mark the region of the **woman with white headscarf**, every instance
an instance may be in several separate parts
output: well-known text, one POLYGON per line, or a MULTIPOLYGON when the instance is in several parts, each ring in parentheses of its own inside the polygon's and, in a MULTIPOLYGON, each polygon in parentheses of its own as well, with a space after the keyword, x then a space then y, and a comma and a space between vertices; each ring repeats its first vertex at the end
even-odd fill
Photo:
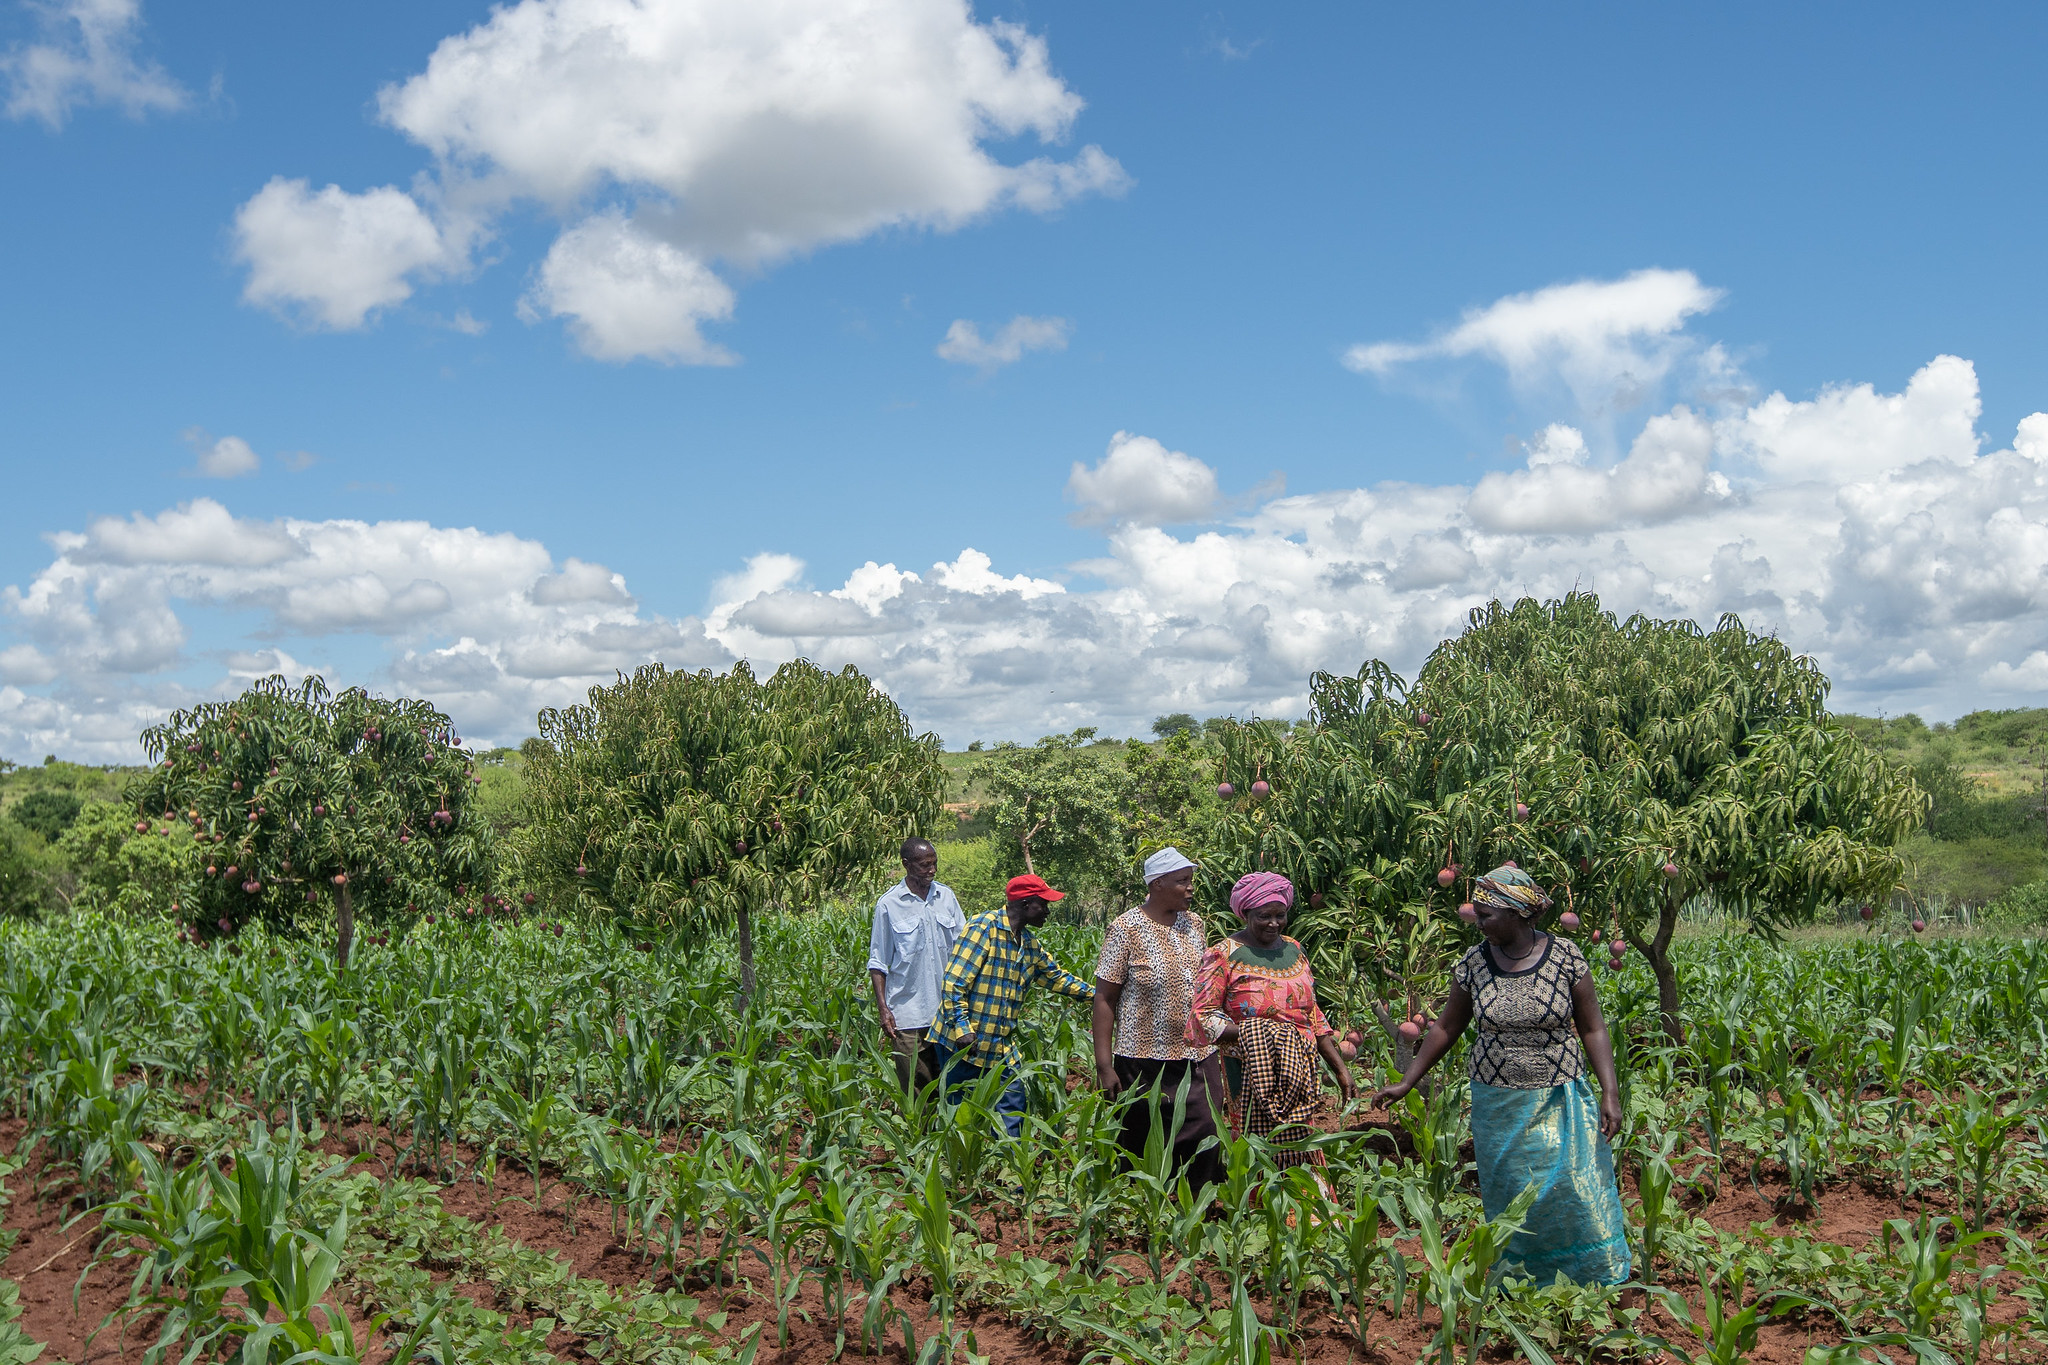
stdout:
POLYGON ((1108 1097, 1129 1090, 1120 1143, 1132 1157, 1142 1157, 1151 1134, 1153 1110, 1147 1096, 1157 1084, 1159 1122, 1170 1127, 1177 1098, 1185 1085, 1181 1127, 1169 1134, 1178 1164, 1195 1188, 1222 1180, 1214 1150, 1199 1150, 1217 1132, 1214 1114, 1223 1101, 1214 1046, 1190 1042, 1186 1034, 1196 970, 1204 955, 1206 935, 1202 921, 1188 907, 1197 865, 1178 850, 1168 846, 1145 860, 1146 899, 1110 923, 1098 958, 1092 1032, 1099 1085, 1108 1097))

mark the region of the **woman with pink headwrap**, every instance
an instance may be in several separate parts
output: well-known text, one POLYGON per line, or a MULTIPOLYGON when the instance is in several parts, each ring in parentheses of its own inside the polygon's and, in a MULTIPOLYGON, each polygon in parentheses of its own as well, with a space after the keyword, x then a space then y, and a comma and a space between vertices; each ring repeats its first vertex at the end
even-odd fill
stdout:
MULTIPOLYGON (((1345 1100, 1356 1098, 1355 1083, 1336 1046, 1334 1033, 1316 1002, 1313 975, 1301 944, 1283 934, 1295 893, 1289 880, 1277 873, 1257 872, 1238 879, 1230 893, 1229 906, 1245 922, 1242 930, 1207 949, 1197 970, 1188 1041, 1220 1045, 1232 1101, 1232 1116, 1240 1132, 1256 1135, 1276 1144, 1299 1143, 1312 1135, 1318 1096, 1314 1056, 1319 1054, 1334 1073, 1345 1100)), ((1282 1166, 1323 1164, 1320 1151, 1280 1151, 1282 1166)))

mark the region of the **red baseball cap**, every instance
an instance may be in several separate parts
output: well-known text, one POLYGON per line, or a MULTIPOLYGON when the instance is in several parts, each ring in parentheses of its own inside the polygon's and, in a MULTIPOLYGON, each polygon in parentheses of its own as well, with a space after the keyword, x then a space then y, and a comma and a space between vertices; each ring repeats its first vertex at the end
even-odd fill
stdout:
POLYGON ((1035 896, 1051 902, 1064 898, 1066 893, 1052 888, 1044 879, 1035 875, 1027 874, 1011 878, 1007 885, 1007 900, 1014 901, 1035 896))

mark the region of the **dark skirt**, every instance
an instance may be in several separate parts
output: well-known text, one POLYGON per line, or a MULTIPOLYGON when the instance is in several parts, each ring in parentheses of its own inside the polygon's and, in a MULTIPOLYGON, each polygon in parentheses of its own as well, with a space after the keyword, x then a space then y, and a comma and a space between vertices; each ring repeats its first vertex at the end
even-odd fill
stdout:
POLYGON ((1204 1142, 1218 1135, 1215 1113, 1222 1097, 1211 1093, 1213 1082, 1204 1062, 1118 1056, 1114 1058, 1115 1069, 1129 1103, 1124 1111, 1120 1142, 1129 1159, 1142 1158, 1151 1134, 1152 1110, 1148 1096, 1156 1078, 1159 1088, 1158 1112, 1161 1125, 1171 1125, 1176 1094, 1185 1077, 1189 1080, 1182 1125, 1173 1139, 1175 1166, 1197 1192, 1204 1184, 1222 1185, 1225 1171, 1216 1148, 1199 1151, 1204 1142))

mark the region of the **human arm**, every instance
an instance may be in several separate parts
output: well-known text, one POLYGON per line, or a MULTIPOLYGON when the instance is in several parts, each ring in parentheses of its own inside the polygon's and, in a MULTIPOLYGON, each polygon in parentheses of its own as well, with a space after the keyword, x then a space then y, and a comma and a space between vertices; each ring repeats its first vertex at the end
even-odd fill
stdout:
POLYGON ((893 935, 888 924, 887 913, 882 903, 878 902, 875 908, 869 946, 868 968, 874 997, 883 1035, 892 1040, 897 1036, 898 1030, 893 1014, 886 1001, 886 990, 888 971, 893 964, 893 935))
POLYGON ((1108 981, 1098 975, 1095 984, 1091 1028, 1098 1085, 1105 1096, 1114 1098, 1122 1086, 1115 1069, 1114 1056, 1115 1012, 1122 989, 1121 981, 1108 981))
POLYGON ((1323 1033, 1316 1036, 1316 1049, 1336 1077, 1342 1097, 1347 1101, 1355 1100, 1357 1096, 1355 1082, 1337 1047, 1334 1033, 1323 1033))
POLYGON ((892 1011, 886 1001, 886 990, 887 974, 882 969, 871 967, 869 973, 882 1031, 885 1037, 893 1041, 900 1033, 892 1011))
POLYGON ((1319 1003, 1311 998, 1309 1013, 1309 1024, 1317 1052, 1336 1076, 1342 1096, 1347 1101, 1357 1099, 1355 1084, 1349 1069, 1337 1047, 1336 1033, 1320 1009, 1319 1003))
POLYGON ((1580 1036, 1590 1065, 1601 1086, 1600 1127, 1603 1136, 1612 1139, 1619 1135, 1623 1122, 1620 1094, 1609 1035, 1590 971, 1578 977, 1572 988, 1575 1025, 1580 1036))
POLYGON ((1416 1054, 1400 1081, 1380 1088, 1371 1096, 1370 1107, 1383 1108, 1405 1097, 1451 1048, 1469 1026, 1472 1016, 1472 998, 1465 986, 1454 980, 1443 1010, 1421 1040, 1416 1054))
POLYGON ((1116 1011, 1129 967, 1130 939, 1120 918, 1111 923, 1104 936, 1095 970, 1095 995, 1092 1009, 1091 1030, 1098 1085, 1105 1095, 1113 1098, 1121 1087, 1114 1066, 1116 1011))
POLYGON ((1208 1045, 1235 1042, 1238 1032, 1236 1024, 1229 1019, 1226 1007, 1230 978, 1228 959, 1229 946, 1226 940, 1206 949, 1198 966, 1191 998, 1191 1015, 1186 1040, 1191 1045, 1208 1045))
POLYGON ((1034 938, 1029 946, 1036 957, 1034 976, 1039 983, 1056 992, 1086 1002, 1091 1002, 1097 997, 1094 985, 1069 972, 1054 959, 1034 938))

